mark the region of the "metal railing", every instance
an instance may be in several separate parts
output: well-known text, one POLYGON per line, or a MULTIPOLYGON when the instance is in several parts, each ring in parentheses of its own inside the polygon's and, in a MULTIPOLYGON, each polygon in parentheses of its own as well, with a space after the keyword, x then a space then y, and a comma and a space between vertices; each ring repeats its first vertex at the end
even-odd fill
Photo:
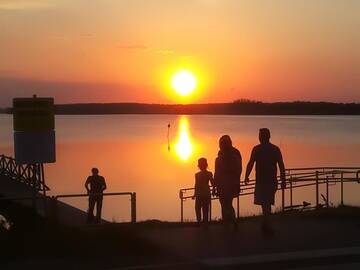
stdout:
POLYGON ((110 192, 112 193, 92 194, 63 194, 52 196, 19 197, 0 197, 0 201, 31 201, 34 206, 37 200, 45 202, 44 206, 45 212, 48 217, 50 217, 57 222, 58 220, 58 203, 59 199, 64 198, 77 198, 93 196, 129 196, 131 203, 130 209, 131 217, 131 223, 136 223, 137 219, 137 209, 136 192, 110 192))
POLYGON ((50 190, 48 186, 46 186, 45 182, 44 173, 44 169, 43 164, 17 164, 14 158, 3 155, 0 155, 0 175, 4 176, 12 180, 20 182, 32 188, 37 191, 41 191, 46 195, 46 191, 50 190))
MULTIPOLYGON (((295 189, 307 187, 311 186, 315 186, 315 207, 317 208, 325 205, 320 204, 320 195, 328 208, 330 199, 329 187, 338 183, 340 183, 340 204, 344 206, 344 183, 360 183, 360 167, 314 167, 312 168, 295 168, 286 170, 286 188, 282 189, 281 186, 280 179, 278 179, 278 190, 281 190, 281 201, 282 211, 298 208, 301 205, 293 205, 293 190, 295 189), (325 185, 326 189, 325 195, 321 194, 319 190, 321 185, 325 185), (285 205, 286 194, 289 196, 289 206, 285 205)), ((254 194, 255 186, 255 180, 251 179, 248 184, 240 183, 241 190, 240 193, 236 198, 236 213, 238 219, 239 217, 239 201, 240 197, 254 194)), ((194 196, 194 188, 184 188, 179 190, 180 206, 180 219, 182 223, 184 220, 184 202, 188 199, 192 199, 194 196)), ((212 205, 210 201, 209 215, 211 221, 212 205)), ((211 195, 211 200, 217 200, 219 197, 211 195)), ((304 208, 311 204, 304 202, 304 208)), ((213 187, 211 187, 211 194, 213 194, 213 187)))
POLYGON ((92 194, 66 194, 53 196, 50 198, 54 201, 57 206, 57 203, 58 199, 65 198, 76 198, 94 196, 129 196, 130 198, 131 204, 130 208, 131 218, 131 223, 136 223, 137 219, 137 209, 136 204, 137 206, 136 197, 136 193, 134 192, 112 192, 112 193, 92 194))

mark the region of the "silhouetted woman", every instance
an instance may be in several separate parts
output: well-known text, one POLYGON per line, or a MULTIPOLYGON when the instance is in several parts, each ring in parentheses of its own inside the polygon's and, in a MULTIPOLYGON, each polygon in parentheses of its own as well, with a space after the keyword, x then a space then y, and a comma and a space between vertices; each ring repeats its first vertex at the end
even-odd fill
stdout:
POLYGON ((222 217, 223 221, 233 222, 236 227, 236 222, 235 211, 232 204, 234 198, 238 196, 240 192, 240 178, 242 170, 242 160, 240 152, 232 146, 232 142, 230 136, 225 135, 220 138, 219 143, 219 148, 218 157, 216 158, 215 165, 214 182, 216 187, 220 202, 222 211, 222 217))

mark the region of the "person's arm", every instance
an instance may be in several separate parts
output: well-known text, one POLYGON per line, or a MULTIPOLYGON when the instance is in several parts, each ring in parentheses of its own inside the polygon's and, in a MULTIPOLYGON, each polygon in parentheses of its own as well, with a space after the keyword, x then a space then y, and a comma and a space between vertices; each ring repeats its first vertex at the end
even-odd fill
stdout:
POLYGON ((278 164, 280 171, 281 188, 283 189, 286 188, 286 183, 285 170, 285 166, 284 164, 282 155, 280 150, 279 148, 278 159, 278 164))
POLYGON ((196 195, 196 191, 197 181, 197 174, 195 174, 194 190, 194 195, 193 193, 192 199, 195 199, 196 195))
POLYGON ((103 179, 103 186, 102 191, 106 190, 107 188, 106 182, 104 177, 103 179))
POLYGON ((219 158, 216 158, 215 161, 215 168, 213 180, 213 186, 217 187, 218 186, 219 178, 219 172, 220 174, 219 169, 219 158))
POLYGON ((216 196, 217 192, 217 190, 215 184, 214 178, 212 173, 210 171, 210 183, 213 188, 212 191, 212 195, 215 196, 216 196))
POLYGON ((90 178, 89 176, 85 182, 85 188, 87 191, 88 194, 90 191, 89 185, 90 183, 90 178))
POLYGON ((243 169, 242 166, 242 157, 239 151, 239 179, 241 179, 242 169, 243 169))
POLYGON ((245 184, 248 184, 249 182, 249 177, 254 165, 255 161, 255 149, 253 149, 251 155, 251 156, 246 168, 245 179, 245 184))

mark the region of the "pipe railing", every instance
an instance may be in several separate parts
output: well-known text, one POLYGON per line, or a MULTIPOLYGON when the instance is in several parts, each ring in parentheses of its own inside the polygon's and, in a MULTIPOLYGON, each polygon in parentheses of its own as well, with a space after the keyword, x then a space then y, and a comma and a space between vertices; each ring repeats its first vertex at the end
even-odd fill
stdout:
MULTIPOLYGON (((278 190, 282 190, 281 201, 282 211, 294 209, 299 207, 302 205, 293 205, 293 190, 295 189, 307 187, 311 186, 315 186, 315 208, 324 206, 320 202, 320 186, 324 184, 326 185, 326 196, 324 196, 325 206, 329 207, 330 198, 329 187, 338 183, 342 184, 340 189, 341 195, 340 204, 344 205, 344 183, 360 183, 360 167, 313 167, 311 168, 298 168, 286 169, 286 186, 283 190, 281 187, 280 179, 278 179, 278 190), (290 205, 285 205, 286 192, 288 190, 290 205)), ((239 194, 236 198, 236 207, 237 217, 239 217, 239 201, 240 197, 254 194, 255 184, 255 180, 251 179, 247 185, 241 182, 240 187, 241 190, 239 194)), ((190 198, 194 198, 194 188, 185 188, 179 190, 180 206, 180 219, 182 223, 184 220, 184 202, 190 198)), ((211 187, 211 200, 216 200, 219 198, 213 195, 213 187, 211 187)), ((209 217, 211 219, 212 209, 210 204, 209 217)), ((304 206, 304 208, 308 206, 307 202, 304 206)))
POLYGON ((55 200, 57 206, 57 203, 58 199, 65 198, 76 198, 94 196, 129 196, 130 198, 131 204, 130 208, 131 216, 131 223, 136 223, 137 219, 137 209, 136 204, 137 206, 136 197, 136 193, 134 192, 114 192, 110 193, 92 194, 67 194, 57 195, 52 197, 52 200, 55 200))
POLYGON ((58 200, 62 198, 77 198, 93 196, 129 196, 131 203, 130 209, 131 213, 131 223, 136 223, 137 219, 137 209, 136 192, 110 192, 112 193, 92 194, 63 194, 52 196, 36 196, 32 197, 28 196, 20 197, 0 197, 0 201, 30 201, 35 205, 37 200, 44 201, 45 203, 45 209, 46 215, 57 221, 58 215, 58 200), (46 204, 49 203, 49 205, 46 204))

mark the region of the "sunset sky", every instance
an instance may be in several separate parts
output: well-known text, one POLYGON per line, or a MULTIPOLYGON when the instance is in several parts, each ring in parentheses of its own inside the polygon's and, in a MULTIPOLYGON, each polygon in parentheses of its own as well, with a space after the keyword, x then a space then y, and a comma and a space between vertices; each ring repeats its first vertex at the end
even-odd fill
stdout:
POLYGON ((354 0, 262 0, 64 0, 0 0, 0 106, 9 106, 13 96, 28 96, 34 94, 56 97, 56 103, 85 102, 145 102, 149 103, 224 102, 244 98, 266 101, 319 100, 349 102, 360 102, 360 1, 354 0), (177 96, 171 88, 171 77, 176 71, 185 69, 192 72, 197 80, 197 86, 193 94, 185 99, 177 96))

